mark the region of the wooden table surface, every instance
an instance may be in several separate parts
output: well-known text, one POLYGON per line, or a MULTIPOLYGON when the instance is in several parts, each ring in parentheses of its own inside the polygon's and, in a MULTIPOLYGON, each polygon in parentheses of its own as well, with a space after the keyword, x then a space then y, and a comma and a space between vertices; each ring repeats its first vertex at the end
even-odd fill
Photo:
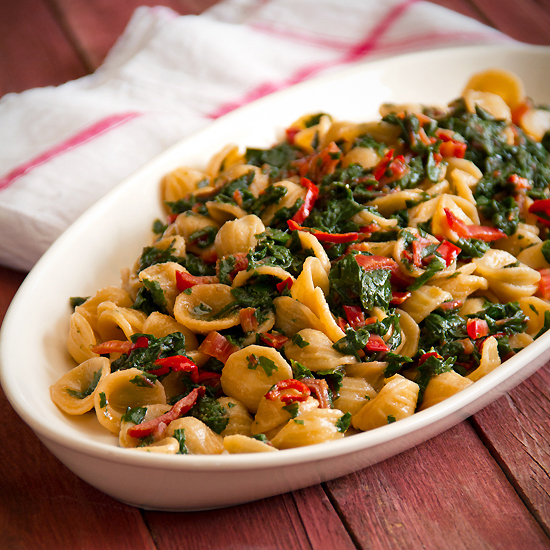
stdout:
MULTIPOLYGON (((0 492, 0 548, 5 549, 209 549, 399 549, 529 549, 550 548, 550 367, 546 365, 524 383, 474 416, 428 442, 374 466, 339 479, 288 494, 222 510, 187 513, 150 512, 121 504, 81 481, 50 454, 16 414, 0 391, 0 492)), ((34 87, 60 84, 95 70, 126 25, 134 9, 140 5, 164 4, 183 14, 199 14, 216 0, 0 0, 0 95, 34 87)), ((550 0, 442 0, 437 3, 492 26, 523 42, 550 45, 550 0)), ((0 320, 26 274, 0 267, 0 320)))

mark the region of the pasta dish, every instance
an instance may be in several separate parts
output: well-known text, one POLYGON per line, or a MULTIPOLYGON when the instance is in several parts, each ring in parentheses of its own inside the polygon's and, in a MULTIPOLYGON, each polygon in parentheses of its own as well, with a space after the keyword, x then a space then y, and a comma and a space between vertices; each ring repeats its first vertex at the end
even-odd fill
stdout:
POLYGON ((153 222, 152 237, 133 266, 123 269, 121 286, 101 288, 93 296, 73 298, 67 347, 76 365, 51 386, 51 399, 67 415, 96 414, 98 422, 118 439, 120 446, 136 451, 175 454, 208 454, 270 452, 335 440, 396 422, 434 405, 472 385, 550 329, 550 165, 550 110, 529 100, 518 76, 495 68, 473 76, 458 99, 445 106, 384 104, 378 121, 358 123, 335 120, 327 113, 306 114, 288 127, 280 141, 268 149, 225 147, 201 170, 181 166, 162 178, 161 192, 167 218, 153 222))

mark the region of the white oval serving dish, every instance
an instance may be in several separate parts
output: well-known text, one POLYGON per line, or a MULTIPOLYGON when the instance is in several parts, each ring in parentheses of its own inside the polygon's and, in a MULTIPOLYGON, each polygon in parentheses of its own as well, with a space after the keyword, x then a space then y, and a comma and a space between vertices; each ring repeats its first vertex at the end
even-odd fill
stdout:
POLYGON ((468 417, 522 381, 550 359, 550 333, 544 336, 475 384, 444 402, 404 420, 338 441, 275 453, 209 456, 139 454, 117 446, 117 439, 100 427, 93 413, 82 418, 65 416, 50 400, 49 386, 74 365, 65 348, 70 310, 68 297, 88 295, 109 284, 119 284, 120 268, 132 265, 149 238, 152 221, 162 214, 158 183, 162 175, 180 165, 203 167, 212 155, 230 142, 243 146, 264 147, 272 145, 286 126, 303 114, 324 111, 340 119, 363 121, 375 119, 382 102, 444 103, 457 97, 471 74, 492 66, 511 70, 523 79, 529 96, 538 102, 550 102, 550 48, 499 45, 442 50, 413 54, 356 66, 339 73, 311 81, 267 97, 215 121, 204 130, 179 143, 137 171, 96 204, 65 232, 30 272, 13 301, 5 319, 0 336, 1 383, 12 406, 52 453, 82 479, 115 498, 138 507, 166 510, 198 510, 233 505, 278 494, 332 479, 388 458, 430 438, 468 417))

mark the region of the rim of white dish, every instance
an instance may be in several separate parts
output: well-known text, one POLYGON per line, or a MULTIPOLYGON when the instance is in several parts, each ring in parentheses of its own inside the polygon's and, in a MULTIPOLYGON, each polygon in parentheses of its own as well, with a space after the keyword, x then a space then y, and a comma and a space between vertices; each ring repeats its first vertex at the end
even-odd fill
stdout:
POLYGON ((514 54, 524 52, 546 56, 550 55, 550 47, 519 44, 477 45, 416 52, 364 63, 284 89, 231 112, 174 145, 148 162, 114 188, 77 219, 65 233, 53 244, 27 276, 10 305, 0 332, 0 381, 8 399, 21 418, 41 437, 80 453, 125 464, 144 465, 169 469, 232 471, 247 469, 260 469, 294 465, 306 462, 314 462, 363 451, 378 446, 439 422, 444 425, 450 414, 462 412, 462 417, 466 418, 479 409, 475 404, 490 392, 505 393, 498 386, 503 386, 550 346, 550 333, 544 335, 500 367, 462 391, 440 403, 400 421, 368 432, 359 433, 339 440, 272 453, 217 455, 163 455, 131 452, 127 449, 87 439, 83 435, 74 437, 50 428, 46 420, 36 415, 16 391, 16 370, 7 354, 11 337, 18 329, 18 304, 23 301, 28 290, 38 283, 41 267, 47 264, 70 236, 72 228, 83 226, 116 194, 121 192, 135 177, 137 173, 146 172, 172 150, 199 138, 203 134, 213 132, 218 125, 224 125, 241 116, 243 112, 261 109, 264 104, 293 93, 295 89, 306 89, 363 72, 368 69, 404 62, 410 57, 432 59, 442 56, 459 56, 493 52, 514 54))

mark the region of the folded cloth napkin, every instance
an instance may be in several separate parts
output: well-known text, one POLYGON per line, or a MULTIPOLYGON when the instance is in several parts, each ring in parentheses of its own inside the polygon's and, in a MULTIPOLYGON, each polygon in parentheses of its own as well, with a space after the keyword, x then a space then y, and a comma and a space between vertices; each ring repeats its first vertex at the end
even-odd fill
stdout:
POLYGON ((0 100, 0 264, 28 271, 58 236, 90 205, 149 159, 219 116, 269 93, 341 67, 380 57, 429 48, 511 41, 506 36, 471 19, 427 2, 409 0, 290 0, 225 0, 199 16, 180 16, 165 7, 138 8, 125 31, 96 73, 57 87, 40 88, 7 95, 0 100))

